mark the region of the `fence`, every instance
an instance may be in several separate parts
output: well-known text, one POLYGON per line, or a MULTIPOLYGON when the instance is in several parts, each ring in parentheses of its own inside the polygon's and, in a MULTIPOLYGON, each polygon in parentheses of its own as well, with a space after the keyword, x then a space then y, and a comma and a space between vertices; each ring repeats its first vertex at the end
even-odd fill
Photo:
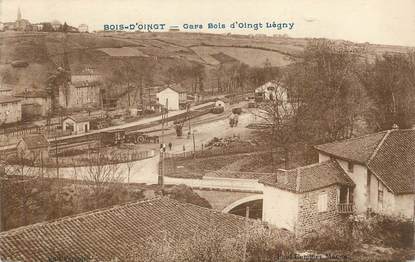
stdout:
POLYGON ((202 150, 190 151, 185 151, 182 153, 165 153, 165 158, 183 159, 196 158, 202 158, 216 156, 226 155, 233 154, 248 153, 261 151, 265 151, 265 148, 256 146, 257 145, 245 144, 247 145, 242 145, 226 147, 215 147, 207 149, 202 150))
MULTIPOLYGON (((62 158, 58 158, 57 160, 52 157, 45 161, 25 161, 24 164, 28 166, 32 166, 46 168, 55 168, 58 166, 62 168, 65 167, 82 167, 102 165, 113 165, 120 164, 137 161, 153 157, 155 156, 154 150, 145 151, 124 153, 120 153, 105 155, 98 155, 97 153, 93 153, 88 156, 77 156, 62 158)), ((22 164, 22 160, 17 158, 9 158, 8 160, 9 164, 22 164)))

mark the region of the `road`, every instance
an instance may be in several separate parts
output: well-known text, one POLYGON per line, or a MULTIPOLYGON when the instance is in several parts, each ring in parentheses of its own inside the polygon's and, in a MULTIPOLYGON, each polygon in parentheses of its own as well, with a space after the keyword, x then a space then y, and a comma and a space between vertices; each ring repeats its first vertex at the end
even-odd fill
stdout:
MULTIPOLYGON (((201 149, 201 145, 205 144, 214 137, 224 137, 236 135, 244 139, 249 138, 251 130, 244 127, 253 121, 252 115, 246 112, 241 115, 239 119, 239 123, 237 127, 231 128, 229 126, 228 116, 231 111, 230 107, 222 114, 216 115, 210 114, 202 116, 192 120, 191 125, 192 135, 194 131, 194 143, 193 140, 193 135, 189 137, 185 136, 181 138, 177 137, 173 128, 166 132, 163 139, 167 145, 170 141, 174 146, 167 152, 176 153, 182 153, 184 147, 187 152, 194 150, 193 144, 196 150, 201 149)), ((128 172, 128 164, 120 164, 118 171, 122 176, 124 182, 154 184, 158 183, 158 166, 160 159, 159 144, 145 144, 143 145, 137 145, 137 150, 155 150, 155 156, 147 159, 133 162, 130 166, 130 172, 128 172)), ((199 179, 190 179, 166 177, 164 179, 165 184, 184 184, 196 188, 213 188, 228 189, 248 191, 260 191, 261 187, 256 180, 238 179, 209 178, 199 179)), ((60 168, 60 175, 67 178, 76 179, 81 179, 88 176, 88 168, 60 168)), ((56 175, 56 169, 50 168, 47 172, 52 177, 56 175)), ((183 133, 186 135, 189 129, 187 123, 184 127, 183 133)), ((143 121, 128 124, 129 126, 143 123, 143 121)), ((146 121, 153 121, 158 118, 146 119, 146 121)), ((243 104, 233 106, 242 106, 243 104)))

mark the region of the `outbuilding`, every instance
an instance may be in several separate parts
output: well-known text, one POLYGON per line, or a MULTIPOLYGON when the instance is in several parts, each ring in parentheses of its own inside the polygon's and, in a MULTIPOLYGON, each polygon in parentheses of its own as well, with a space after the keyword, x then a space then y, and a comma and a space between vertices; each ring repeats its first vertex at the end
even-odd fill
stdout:
POLYGON ((17 145, 17 153, 20 158, 29 159, 37 162, 42 161, 42 162, 48 159, 49 155, 49 143, 45 136, 41 134, 35 134, 33 135, 23 136, 19 141, 17 145))
POLYGON ((62 127, 63 131, 70 131, 72 135, 73 134, 80 134, 89 132, 90 128, 90 120, 88 117, 80 116, 68 116, 63 120, 62 127))
POLYGON ((180 84, 171 84, 159 91, 156 95, 159 103, 170 110, 174 110, 185 109, 187 102, 187 92, 182 88, 180 84))

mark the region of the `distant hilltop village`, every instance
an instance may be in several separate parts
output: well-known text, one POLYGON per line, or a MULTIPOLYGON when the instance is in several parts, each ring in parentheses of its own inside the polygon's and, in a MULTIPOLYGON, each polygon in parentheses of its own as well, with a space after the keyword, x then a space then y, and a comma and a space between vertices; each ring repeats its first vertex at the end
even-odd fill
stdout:
POLYGON ((84 24, 79 25, 78 28, 69 25, 65 22, 63 24, 57 20, 54 20, 50 22, 34 23, 35 24, 30 23, 28 19, 23 19, 21 10, 18 7, 17 14, 17 18, 15 22, 0 22, 0 31, 22 31, 29 32, 27 31, 42 32, 79 32, 84 33, 88 32, 88 25, 84 24))

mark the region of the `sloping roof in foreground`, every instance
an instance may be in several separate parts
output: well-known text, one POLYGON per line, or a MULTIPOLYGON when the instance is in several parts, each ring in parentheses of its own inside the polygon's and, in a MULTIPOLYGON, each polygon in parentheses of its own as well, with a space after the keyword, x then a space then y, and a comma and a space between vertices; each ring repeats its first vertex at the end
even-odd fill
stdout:
POLYGON ((140 248, 150 240, 163 242, 166 236, 174 240, 190 237, 195 233, 202 234, 215 229, 230 237, 237 235, 243 228, 245 221, 243 217, 227 214, 190 204, 181 203, 168 198, 158 198, 151 200, 143 201, 90 212, 64 218, 56 221, 40 223, 0 233, 0 259, 7 259, 14 261, 44 262, 51 258, 76 256, 77 258, 94 256, 100 261, 109 261, 110 259, 123 257, 128 251, 135 247, 140 248))
POLYGON ((37 134, 33 135, 29 135, 22 137, 22 139, 26 144, 28 148, 28 149, 47 148, 49 145, 49 143, 45 136, 41 134, 37 134))
POLYGON ((310 192, 336 184, 345 185, 353 187, 355 184, 340 166, 337 162, 333 160, 297 168, 290 170, 280 170, 275 174, 271 175, 259 180, 260 183, 267 185, 276 187, 281 189, 298 193, 310 192))
POLYGON ((369 170, 374 174, 395 194, 404 194, 415 193, 415 129, 409 129, 403 130, 401 129, 382 132, 337 142, 316 146, 316 149, 323 152, 336 157, 357 162, 366 165, 369 170))

